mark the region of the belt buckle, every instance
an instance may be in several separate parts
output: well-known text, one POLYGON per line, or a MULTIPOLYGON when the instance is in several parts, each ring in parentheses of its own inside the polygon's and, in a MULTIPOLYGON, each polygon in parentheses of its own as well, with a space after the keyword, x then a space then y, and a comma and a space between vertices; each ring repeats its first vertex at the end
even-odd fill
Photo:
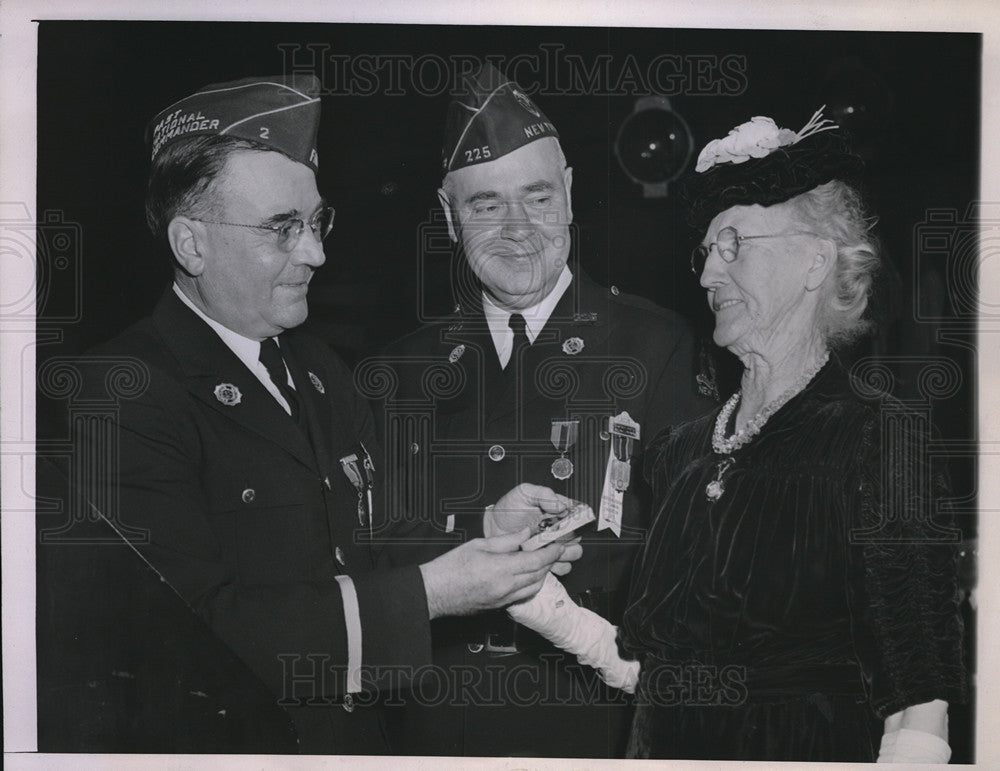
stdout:
POLYGON ((498 657, 513 655, 519 652, 516 643, 511 645, 494 644, 493 639, 496 633, 487 633, 485 640, 486 640, 484 649, 487 654, 491 656, 498 657))

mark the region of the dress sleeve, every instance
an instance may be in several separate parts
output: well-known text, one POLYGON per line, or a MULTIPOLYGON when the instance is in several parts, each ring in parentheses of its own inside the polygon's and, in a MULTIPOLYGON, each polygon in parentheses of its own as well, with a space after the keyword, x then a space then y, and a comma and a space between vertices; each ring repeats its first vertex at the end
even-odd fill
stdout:
POLYGON ((958 533, 940 505, 950 491, 945 470, 932 463, 927 451, 930 427, 924 417, 891 407, 871 414, 863 429, 859 494, 859 527, 851 531, 852 557, 860 560, 860 576, 864 625, 871 636, 870 697, 876 714, 883 718, 909 706, 937 699, 958 704, 966 699, 966 675, 962 657, 963 626, 959 610, 960 597, 957 582, 958 533))

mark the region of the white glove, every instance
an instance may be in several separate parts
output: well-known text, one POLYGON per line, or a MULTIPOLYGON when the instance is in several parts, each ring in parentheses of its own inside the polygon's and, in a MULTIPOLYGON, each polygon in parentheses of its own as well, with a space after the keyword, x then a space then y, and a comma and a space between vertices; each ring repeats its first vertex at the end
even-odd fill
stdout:
POLYGON ((616 642, 616 628, 605 619, 573 602, 562 584, 553 574, 548 573, 540 590, 530 599, 507 607, 508 613, 516 621, 540 634, 559 648, 575 655, 580 663, 595 668, 604 683, 630 693, 634 693, 638 677, 639 661, 624 661, 618 654, 616 642))
POLYGON ((906 763, 947 764, 951 755, 951 749, 946 741, 931 733, 905 728, 883 734, 877 763, 906 763))

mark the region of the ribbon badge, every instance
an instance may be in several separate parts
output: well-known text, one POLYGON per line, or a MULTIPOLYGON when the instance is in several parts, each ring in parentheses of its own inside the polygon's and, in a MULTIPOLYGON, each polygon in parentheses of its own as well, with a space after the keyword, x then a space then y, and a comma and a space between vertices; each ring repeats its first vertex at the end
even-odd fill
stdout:
POLYGON ((611 417, 609 421, 609 432, 611 435, 612 443, 611 481, 615 491, 623 493, 627 490, 630 480, 630 462, 634 452, 634 443, 640 439, 640 425, 631 418, 626 410, 617 416, 611 417))
POLYGON ((238 387, 230 383, 219 383, 214 390, 214 394, 217 400, 222 404, 226 406, 235 406, 242 402, 242 395, 238 387))
POLYGON ((617 536, 621 536, 624 494, 630 484, 630 463, 635 450, 635 444, 640 438, 640 426, 624 411, 616 416, 608 416, 607 432, 602 432, 602 437, 607 436, 611 441, 612 446, 608 458, 601 498, 597 530, 609 529, 617 536))
POLYGON ((348 479, 358 492, 358 503, 357 507, 359 523, 362 527, 369 527, 372 523, 373 507, 373 494, 375 482, 374 464, 370 455, 362 443, 359 443, 357 451, 339 459, 343 470, 348 479))
POLYGON ((565 480, 572 476, 574 469, 572 461, 564 455, 575 444, 578 438, 579 426, 579 420, 552 420, 552 425, 550 438, 553 445, 560 455, 552 464, 551 473, 558 480, 565 480))

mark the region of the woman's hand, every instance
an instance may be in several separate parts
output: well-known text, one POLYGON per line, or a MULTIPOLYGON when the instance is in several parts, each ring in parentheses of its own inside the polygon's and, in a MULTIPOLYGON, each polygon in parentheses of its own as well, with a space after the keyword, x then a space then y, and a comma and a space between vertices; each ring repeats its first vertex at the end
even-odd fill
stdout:
POLYGON ((947 742, 948 731, 947 702, 940 700, 933 701, 911 706, 886 718, 878 762, 907 763, 947 763, 952 752, 947 742))
POLYGON ((576 655, 580 663, 594 668, 605 683, 633 694, 638 680, 639 662, 627 661, 619 656, 616 641, 616 628, 606 620, 594 613, 575 604, 559 581, 551 574, 546 576, 541 588, 535 596, 526 601, 508 607, 508 614, 516 621, 532 629, 566 652, 576 655))

